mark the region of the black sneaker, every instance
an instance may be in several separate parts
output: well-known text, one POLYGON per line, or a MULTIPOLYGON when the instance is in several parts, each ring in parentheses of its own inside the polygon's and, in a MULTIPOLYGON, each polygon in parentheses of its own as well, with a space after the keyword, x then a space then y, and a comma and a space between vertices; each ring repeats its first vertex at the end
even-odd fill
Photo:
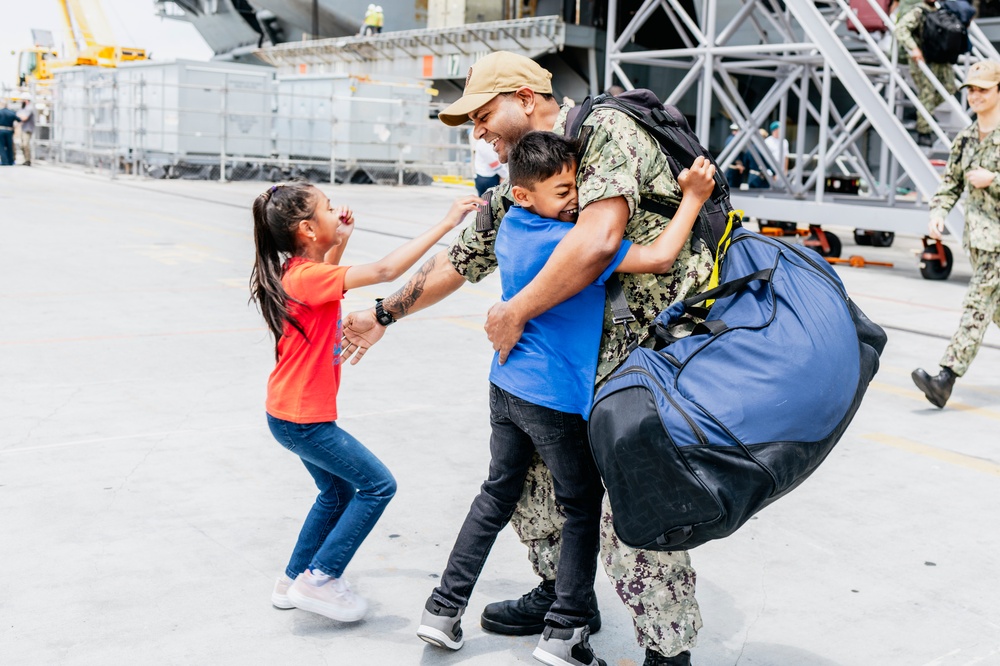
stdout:
MULTIPOLYGON (((545 617, 556 599, 555 581, 543 580, 541 584, 518 599, 492 603, 487 605, 481 614, 481 625, 484 630, 494 633, 506 635, 530 635, 542 633, 546 628, 545 617)), ((591 634, 597 633, 601 627, 601 615, 597 604, 596 595, 591 595, 591 615, 587 622, 591 634)))
POLYGON ((606 662, 596 657, 589 644, 589 630, 587 626, 572 628, 562 628, 547 625, 532 656, 537 660, 549 666, 606 666, 606 662))
POLYGON ((647 647, 643 666, 691 666, 690 651, 684 651, 671 657, 667 657, 647 647))

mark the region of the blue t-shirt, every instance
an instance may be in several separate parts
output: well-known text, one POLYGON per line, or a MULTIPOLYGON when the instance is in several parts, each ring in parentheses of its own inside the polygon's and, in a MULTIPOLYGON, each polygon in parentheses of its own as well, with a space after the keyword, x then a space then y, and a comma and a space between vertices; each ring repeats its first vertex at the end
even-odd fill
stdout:
MULTIPOLYGON (((605 297, 604 283, 622 261, 632 243, 624 240, 618 252, 603 274, 579 293, 526 323, 522 337, 511 351, 505 364, 501 366, 495 353, 491 368, 490 381, 502 389, 524 400, 562 412, 579 414, 588 419, 593 400, 600 339, 602 334, 605 297)), ((542 218, 516 205, 506 213, 497 233, 495 252, 500 272, 503 301, 508 301, 532 280, 544 266, 556 246, 574 225, 556 220, 542 218)))

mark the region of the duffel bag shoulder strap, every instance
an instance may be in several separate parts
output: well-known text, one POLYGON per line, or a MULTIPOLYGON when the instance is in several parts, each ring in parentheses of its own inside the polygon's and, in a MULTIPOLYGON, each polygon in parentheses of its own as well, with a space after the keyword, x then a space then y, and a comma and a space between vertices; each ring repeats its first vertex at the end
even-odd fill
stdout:
POLYGON ((629 354, 638 347, 639 341, 637 334, 630 328, 629 323, 637 321, 626 300, 621 282, 617 274, 612 274, 605 282, 606 293, 611 305, 613 324, 622 326, 626 332, 628 343, 628 350, 629 354))
MULTIPOLYGON (((706 309, 694 307, 699 303, 716 300, 737 294, 753 282, 770 282, 774 268, 767 268, 727 282, 714 288, 673 304, 658 317, 654 325, 653 332, 659 343, 658 349, 682 339, 671 334, 668 330, 684 318, 697 316, 702 319, 709 314, 706 309)), ((715 336, 729 329, 722 319, 701 321, 695 325, 692 334, 707 333, 715 336)))

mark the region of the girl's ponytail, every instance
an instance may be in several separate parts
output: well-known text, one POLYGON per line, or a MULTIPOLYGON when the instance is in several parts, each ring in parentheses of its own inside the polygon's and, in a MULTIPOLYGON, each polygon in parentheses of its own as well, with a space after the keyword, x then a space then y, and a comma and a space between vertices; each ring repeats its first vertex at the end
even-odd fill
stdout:
POLYGON ((315 205, 313 189, 307 182, 273 186, 257 197, 252 206, 252 211, 254 226, 255 260, 250 279, 251 300, 256 303, 275 340, 275 354, 277 359, 277 343, 283 333, 286 322, 305 337, 305 333, 301 325, 289 310, 289 301, 304 306, 300 301, 290 298, 281 283, 283 271, 283 255, 292 255, 295 250, 295 229, 300 221, 313 215, 315 205))

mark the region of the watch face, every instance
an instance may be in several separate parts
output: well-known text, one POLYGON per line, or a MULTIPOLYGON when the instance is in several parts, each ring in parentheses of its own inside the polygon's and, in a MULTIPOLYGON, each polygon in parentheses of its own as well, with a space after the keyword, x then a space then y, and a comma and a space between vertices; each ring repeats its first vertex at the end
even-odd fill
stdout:
POLYGON ((380 300, 376 304, 375 310, 376 318, 379 324, 383 326, 387 326, 395 321, 391 314, 385 311, 380 300))

